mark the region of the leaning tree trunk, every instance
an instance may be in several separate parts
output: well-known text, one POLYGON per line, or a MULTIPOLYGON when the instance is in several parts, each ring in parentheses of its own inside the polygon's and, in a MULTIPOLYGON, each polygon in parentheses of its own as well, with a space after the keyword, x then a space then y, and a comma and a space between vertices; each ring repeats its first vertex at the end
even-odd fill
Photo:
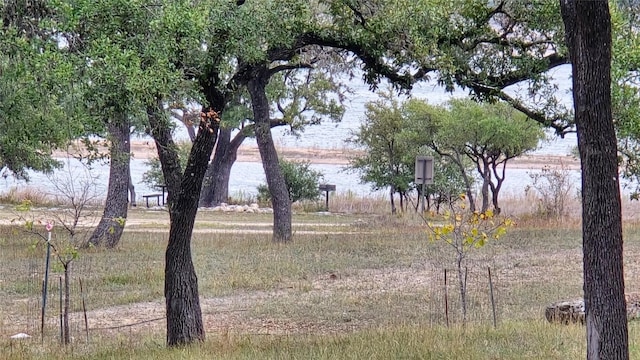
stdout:
POLYGON ((210 207, 228 202, 229 194, 229 185, 231 169, 237 158, 237 152, 240 146, 246 137, 242 129, 231 141, 231 129, 227 128, 220 128, 219 134, 213 158, 209 164, 204 178, 202 190, 200 196, 200 206, 205 207, 210 207))
POLYGON ((160 101, 156 107, 148 111, 152 134, 156 143, 164 177, 168 188, 168 201, 170 220, 169 238, 165 258, 165 293, 167 324, 167 346, 182 345, 204 340, 205 336, 199 299, 198 284, 191 252, 191 241, 202 183, 218 132, 219 120, 218 114, 211 109, 203 111, 199 128, 191 150, 183 176, 181 174, 179 161, 175 145, 171 137, 171 130, 168 119, 162 112, 162 105, 160 101))
POLYGON ((600 359, 629 359, 628 336, 623 269, 623 247, 620 190, 618 172, 616 135, 612 119, 611 98, 611 22, 607 0, 591 1, 561 0, 562 15, 566 31, 566 37, 573 69, 573 87, 575 118, 582 172, 582 213, 584 292, 586 313, 587 359, 593 360, 600 359))
POLYGON ((251 98, 254 115, 256 139, 263 165, 271 198, 274 216, 273 237, 273 242, 287 242, 292 239, 291 210, 291 203, 290 198, 283 174, 279 166, 278 155, 273 142, 269 113, 270 108, 268 99, 266 95, 266 88, 269 78, 269 72, 265 65, 261 65, 254 69, 252 76, 247 85, 251 98))
POLYGON ((136 196, 135 187, 133 184, 132 177, 131 179, 131 174, 129 174, 129 181, 128 186, 130 203, 131 207, 136 207, 137 205, 136 200, 136 196))
POLYGON ((89 239, 87 243, 96 246, 100 246, 104 245, 107 248, 113 248, 118 245, 124 228, 123 224, 127 217, 128 209, 128 188, 130 180, 130 124, 127 116, 121 115, 116 122, 112 121, 108 122, 108 130, 111 142, 110 151, 110 168, 109 179, 106 202, 102 217, 98 225, 89 239))

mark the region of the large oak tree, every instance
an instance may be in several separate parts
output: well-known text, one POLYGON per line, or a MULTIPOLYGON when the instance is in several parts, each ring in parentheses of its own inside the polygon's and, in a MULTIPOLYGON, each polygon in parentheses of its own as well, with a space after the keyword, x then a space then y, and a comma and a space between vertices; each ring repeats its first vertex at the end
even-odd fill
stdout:
POLYGON ((612 115, 611 84, 611 51, 612 45, 611 22, 607 1, 561 0, 563 18, 566 30, 566 37, 573 69, 573 92, 575 116, 582 173, 582 220, 584 267, 584 292, 586 312, 587 346, 587 359, 629 359, 628 335, 623 268, 623 247, 620 190, 618 170, 616 135, 612 115))

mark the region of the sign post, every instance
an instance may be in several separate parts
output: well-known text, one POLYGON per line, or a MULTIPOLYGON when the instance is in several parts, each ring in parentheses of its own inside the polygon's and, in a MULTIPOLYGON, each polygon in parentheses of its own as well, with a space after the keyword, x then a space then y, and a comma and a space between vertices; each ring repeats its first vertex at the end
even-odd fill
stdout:
POLYGON ((319 190, 325 192, 325 207, 326 211, 329 211, 329 192, 331 191, 335 191, 336 189, 336 185, 330 184, 320 184, 319 186, 319 190))
POLYGON ((425 209, 425 185, 433 184, 434 166, 433 157, 425 156, 417 156, 415 162, 415 181, 416 185, 421 185, 421 212, 424 213, 425 209))

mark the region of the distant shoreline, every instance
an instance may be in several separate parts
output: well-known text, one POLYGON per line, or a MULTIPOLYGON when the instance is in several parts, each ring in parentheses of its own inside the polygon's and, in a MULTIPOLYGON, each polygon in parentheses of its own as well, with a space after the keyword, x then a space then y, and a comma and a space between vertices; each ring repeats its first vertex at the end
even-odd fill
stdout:
MULTIPOLYGON (((284 158, 290 160, 307 161, 314 164, 347 165, 350 159, 360 156, 364 153, 360 150, 346 149, 299 148, 289 147, 282 147, 276 146, 278 153, 284 158)), ((567 169, 580 169, 579 161, 572 156, 566 155, 525 155, 520 157, 509 160, 507 164, 507 168, 518 169, 541 169, 545 166, 556 168, 564 167, 567 169)), ((135 159, 149 159, 158 156, 154 141, 140 140, 135 140, 131 142, 131 152, 135 159)), ((242 162, 260 162, 259 150, 256 146, 246 145, 239 147, 237 161, 242 162)), ((67 154, 76 155, 85 152, 77 146, 75 146, 67 152, 58 150, 54 152, 54 157, 66 157, 67 154)), ((106 152, 106 148, 100 150, 106 152)))

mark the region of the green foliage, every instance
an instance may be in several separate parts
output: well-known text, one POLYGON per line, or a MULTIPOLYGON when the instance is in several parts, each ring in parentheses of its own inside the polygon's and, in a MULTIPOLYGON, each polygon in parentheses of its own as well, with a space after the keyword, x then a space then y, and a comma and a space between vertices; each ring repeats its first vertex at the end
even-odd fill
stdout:
POLYGON ((414 178, 414 160, 420 145, 411 143, 407 135, 408 123, 403 115, 400 102, 390 91, 385 93, 379 93, 379 99, 365 104, 365 117, 362 124, 351 140, 354 144, 365 148, 365 154, 351 160, 349 167, 361 172, 361 182, 370 183, 375 190, 391 187, 394 192, 405 193, 412 189, 412 182, 414 178))
MULTIPOLYGON (((209 53, 213 56, 232 56, 241 59, 247 63, 258 63, 268 59, 267 52, 271 49, 286 48, 292 45, 297 35, 309 30, 314 22, 312 18, 308 2, 296 0, 279 1, 275 0, 265 0, 257 2, 250 1, 238 7, 232 2, 219 2, 212 7, 209 20, 211 38, 209 42, 212 47, 209 53), (219 37, 224 33, 225 41, 221 42, 219 37)), ((226 67, 230 65, 226 63, 221 65, 226 67)))
MULTIPOLYGON (((303 200, 315 200, 320 196, 319 183, 324 176, 321 172, 311 169, 309 162, 300 162, 284 160, 280 159, 279 164, 285 180, 291 202, 295 202, 303 200)), ((271 198, 267 185, 263 184, 258 186, 258 200, 261 202, 268 202, 271 198)))
MULTIPOLYGON (((350 168, 360 172, 362 182, 372 183, 374 190, 390 187, 396 192, 405 194, 415 188, 414 178, 415 156, 420 155, 434 156, 434 183, 426 186, 426 193, 437 207, 442 203, 448 202, 464 190, 465 186, 459 166, 429 148, 438 129, 439 123, 435 113, 430 112, 433 108, 424 101, 412 99, 401 104, 399 99, 390 92, 379 94, 380 99, 366 104, 366 118, 352 141, 366 150, 364 155, 351 160, 350 168)), ((463 166, 465 172, 469 163, 465 162, 463 166)))
MULTIPOLYGON (((148 169, 142 176, 142 181, 149 186, 155 186, 161 184, 166 184, 163 174, 161 166, 160 161, 157 157, 153 157, 148 160, 144 163, 147 165, 148 169)), ((179 157, 181 168, 180 172, 183 172, 186 166, 190 151, 191 151, 191 142, 179 142, 177 145, 177 153, 179 157)))
MULTIPOLYGON (((0 28, 0 129, 0 168, 8 168, 20 177, 26 177, 25 170, 50 171, 61 165, 51 157, 52 150, 63 146, 78 134, 79 125, 74 122, 69 111, 73 106, 74 99, 70 98, 73 66, 68 57, 57 50, 55 43, 52 39, 30 37, 11 26, 0 28)), ((4 11, 4 7, 0 4, 0 8, 4 11)))
POLYGON ((488 160, 496 163, 516 157, 535 149, 544 137, 544 133, 540 124, 527 119, 525 115, 503 102, 492 104, 480 103, 467 99, 458 99, 450 101, 450 110, 445 112, 439 127, 436 140, 437 146, 463 153, 477 164, 484 160, 488 160))
POLYGON ((628 181, 626 186, 631 189, 631 199, 638 199, 640 191, 640 145, 640 94, 638 90, 640 86, 640 26, 637 15, 633 10, 633 4, 621 1, 618 7, 612 7, 613 44, 612 51, 612 105, 613 115, 616 126, 621 167, 620 175, 628 181))
MULTIPOLYGON (((329 72, 321 69, 302 69, 288 70, 272 76, 267 90, 269 97, 276 103, 276 107, 281 115, 283 123, 289 126, 291 133, 296 134, 303 131, 306 126, 320 124, 325 118, 338 123, 341 119, 345 110, 343 103, 345 99, 344 93, 348 91, 338 78, 329 72)), ((320 66, 331 66, 330 64, 320 66)))
MULTIPOLYGON (((523 114, 504 102, 494 103, 479 103, 469 99, 457 99, 449 102, 449 107, 423 106, 418 113, 425 117, 431 117, 436 125, 436 130, 429 146, 440 155, 447 158, 455 164, 462 170, 466 168, 465 162, 470 161, 476 169, 477 173, 482 181, 483 211, 487 211, 489 204, 489 188, 492 193, 491 200, 495 208, 499 210, 498 199, 500 187, 505 178, 505 169, 509 160, 536 148, 545 135, 541 124, 530 120, 523 114)), ((465 183, 467 194, 472 194, 470 183, 465 183)))

